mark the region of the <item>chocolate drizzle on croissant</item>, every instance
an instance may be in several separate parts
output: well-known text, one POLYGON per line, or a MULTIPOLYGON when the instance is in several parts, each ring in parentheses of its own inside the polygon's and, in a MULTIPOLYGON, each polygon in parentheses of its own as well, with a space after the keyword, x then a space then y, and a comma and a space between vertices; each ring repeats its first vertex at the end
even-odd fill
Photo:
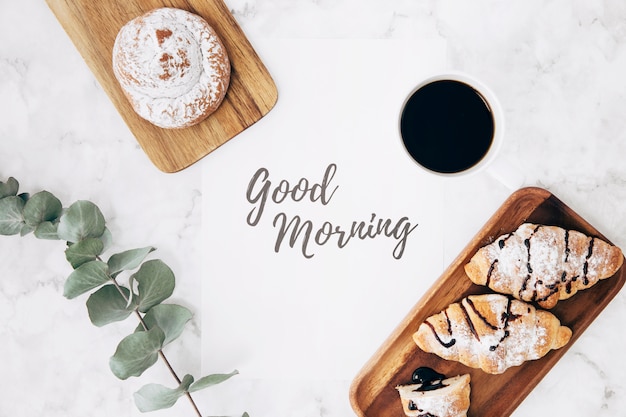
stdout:
MULTIPOLYGON (((452 346, 456 343, 456 339, 452 338, 448 342, 444 342, 441 338, 433 324, 427 321, 425 323, 429 326, 432 331, 434 336, 440 344, 444 347, 448 348, 452 346)), ((451 335, 451 329, 448 334, 451 335)))
POLYGON ((487 286, 498 292, 511 295, 518 299, 531 302, 537 302, 542 308, 552 308, 560 300, 567 299, 579 291, 590 287, 600 280, 613 276, 623 263, 623 256, 621 250, 595 237, 587 236, 577 231, 563 229, 559 227, 524 223, 515 231, 501 236, 492 243, 481 248, 477 252, 465 267, 466 273, 474 283, 487 286))
POLYGON ((458 361, 468 366, 483 369, 486 373, 500 374, 510 367, 519 365, 525 361, 539 359, 553 349, 557 349, 565 345, 571 337, 571 329, 561 325, 559 320, 549 312, 535 309, 532 305, 500 294, 485 294, 466 297, 459 302, 450 304, 445 310, 429 317, 422 323, 412 338, 423 351, 434 353, 445 359, 458 361), (448 330, 447 319, 451 322, 448 330))
MULTIPOLYGON (((473 316, 478 318, 489 328, 495 331, 501 330, 499 326, 493 324, 484 316, 481 313, 475 305, 471 297, 469 297, 462 300, 462 301, 459 305, 463 314, 463 316, 473 336, 480 342, 480 337, 476 330, 476 327, 469 314, 467 308, 468 305, 473 310, 473 316)), ((508 302, 506 310, 501 316, 502 328, 504 331, 502 336, 498 343, 489 347, 489 350, 494 351, 511 333, 507 330, 510 320, 514 320, 519 317, 519 315, 511 313, 511 299, 508 299, 508 302)), ((456 343, 456 339, 451 337, 450 342, 443 342, 434 325, 427 319, 425 322, 432 331, 435 338, 444 348, 449 348, 456 343)), ((452 329, 450 321, 448 317, 448 309, 441 312, 445 315, 449 324, 448 329, 448 336, 452 336, 452 329)))

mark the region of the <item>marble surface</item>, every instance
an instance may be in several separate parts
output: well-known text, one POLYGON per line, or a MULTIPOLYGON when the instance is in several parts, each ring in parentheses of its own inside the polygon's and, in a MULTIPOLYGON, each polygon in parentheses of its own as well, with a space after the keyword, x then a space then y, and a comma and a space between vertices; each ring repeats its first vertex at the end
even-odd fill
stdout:
MULTIPOLYGON (((268 38, 378 38, 433 39, 446 41, 449 68, 469 72, 490 85, 503 104, 508 129, 501 154, 525 176, 525 184, 541 186, 553 192, 618 245, 626 248, 626 168, 621 158, 626 152, 626 77, 626 4, 617 0, 599 2, 554 0, 514 2, 445 0, 441 1, 377 0, 227 0, 227 4, 251 41, 268 38)), ((80 198, 94 201, 104 212, 118 249, 152 245, 177 274, 178 284, 173 298, 198 313, 181 340, 166 351, 180 374, 221 367, 217 357, 211 365, 201 363, 200 234, 202 204, 212 197, 202 194, 202 164, 211 164, 211 156, 178 174, 162 174, 151 165, 43 0, 0 1, 0 178, 17 177, 24 191, 50 190, 67 205, 80 198)), ((62 285, 70 270, 62 255, 63 244, 26 237, 0 237, 0 409, 0 416, 137 416, 131 394, 147 381, 169 381, 165 370, 156 365, 144 378, 119 382, 108 369, 108 359, 119 339, 134 328, 134 322, 97 329, 90 324, 83 303, 62 298, 62 285)), ((622 353, 626 339, 621 321, 626 317, 626 297, 623 290, 514 413, 518 416, 623 416, 626 410, 625 360, 622 353)), ((253 416, 352 416, 347 397, 350 380, 314 382, 303 376, 296 381, 235 379, 195 397, 204 415, 239 415, 246 410, 253 416)), ((445 183, 447 215, 444 264, 449 263, 511 191, 485 174, 445 183)), ((172 409, 152 415, 194 415, 184 399, 172 409)))

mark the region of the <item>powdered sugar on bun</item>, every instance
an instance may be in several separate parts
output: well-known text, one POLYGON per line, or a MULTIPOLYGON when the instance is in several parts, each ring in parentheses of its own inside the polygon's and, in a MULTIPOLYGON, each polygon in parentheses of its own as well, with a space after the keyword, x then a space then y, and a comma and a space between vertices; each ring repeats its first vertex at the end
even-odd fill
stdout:
POLYGON ((230 62, 226 51, 219 37, 207 22, 198 15, 177 8, 158 8, 132 20, 122 27, 117 36, 113 50, 113 69, 116 77, 133 108, 139 116, 162 128, 183 128, 199 123, 218 108, 224 98, 230 82, 230 62))

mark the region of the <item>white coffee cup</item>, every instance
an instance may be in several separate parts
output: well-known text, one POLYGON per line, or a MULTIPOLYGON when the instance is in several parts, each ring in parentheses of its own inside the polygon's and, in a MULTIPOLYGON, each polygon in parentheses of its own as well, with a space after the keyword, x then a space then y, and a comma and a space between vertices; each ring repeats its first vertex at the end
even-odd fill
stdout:
POLYGON ((423 169, 433 174, 446 177, 466 176, 487 170, 493 176, 509 188, 516 189, 524 182, 520 173, 500 161, 498 155, 504 139, 505 123, 502 107, 493 91, 477 79, 461 72, 448 72, 431 76, 425 79, 414 88, 402 104, 399 121, 400 138, 408 155, 423 169))

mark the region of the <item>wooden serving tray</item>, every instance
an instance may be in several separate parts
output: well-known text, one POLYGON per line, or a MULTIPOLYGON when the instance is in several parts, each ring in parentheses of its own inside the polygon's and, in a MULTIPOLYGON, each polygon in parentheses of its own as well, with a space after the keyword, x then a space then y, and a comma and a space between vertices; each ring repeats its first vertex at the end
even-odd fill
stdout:
POLYGON ((573 333, 571 340, 565 347, 549 353, 539 360, 527 362, 520 366, 510 368, 501 375, 490 375, 478 369, 472 369, 454 361, 446 361, 433 354, 422 352, 412 340, 412 335, 426 318, 445 309, 451 303, 456 302, 468 295, 492 292, 487 288, 473 284, 465 274, 463 267, 479 248, 491 242, 500 235, 513 231, 524 222, 554 225, 579 231, 607 240, 603 235, 548 191, 532 187, 519 190, 511 195, 471 241, 438 280, 414 307, 353 381, 350 392, 350 402, 359 417, 396 417, 404 415, 396 386, 410 383, 413 371, 420 366, 428 366, 448 376, 469 373, 471 377, 471 404, 468 417, 498 416, 503 417, 509 416, 621 289, 626 279, 626 268, 622 267, 613 277, 599 282, 589 289, 579 292, 571 298, 560 302, 551 310, 573 333))
POLYGON ((50 7, 149 158, 163 172, 176 172, 189 166, 232 138, 263 117, 273 108, 278 96, 276 87, 271 77, 227 7, 221 0, 45 0, 50 7), (225 45, 231 61, 231 84, 224 100, 218 110, 198 125, 183 129, 164 129, 154 126, 137 115, 124 95, 113 73, 112 66, 112 49, 117 33, 123 25, 132 19, 152 9, 166 6, 184 9, 202 16, 216 31, 225 45))

